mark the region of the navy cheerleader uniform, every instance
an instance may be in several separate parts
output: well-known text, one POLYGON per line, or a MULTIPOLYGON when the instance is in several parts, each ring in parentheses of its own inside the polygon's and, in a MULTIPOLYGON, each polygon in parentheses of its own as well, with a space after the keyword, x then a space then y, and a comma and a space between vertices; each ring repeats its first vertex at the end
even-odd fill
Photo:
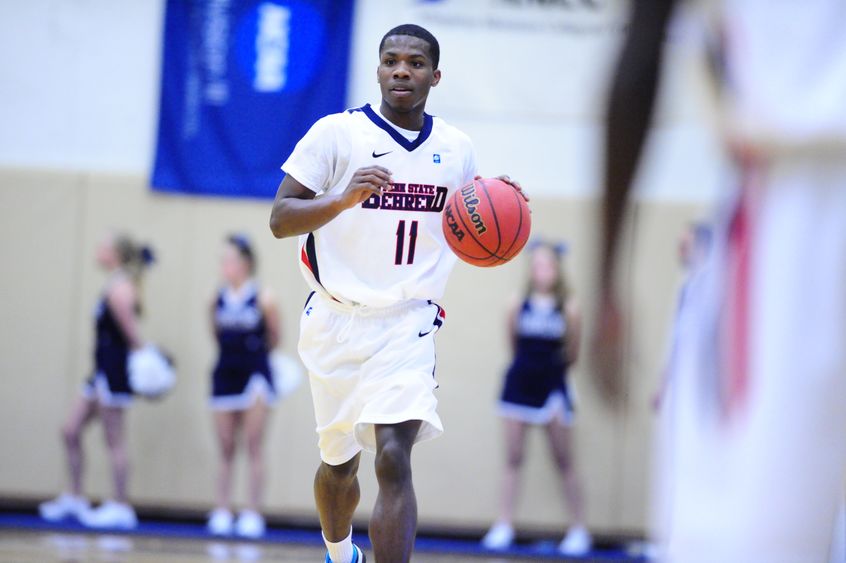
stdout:
POLYGON ((265 319, 258 301, 258 289, 255 283, 249 282, 237 292, 227 287, 221 290, 216 301, 214 319, 219 350, 219 357, 212 376, 212 407, 217 410, 247 410, 258 397, 263 397, 267 404, 272 404, 277 399, 270 368, 265 319))
POLYGON ((567 369, 564 350, 564 337, 566 333, 566 318, 561 306, 552 301, 547 302, 529 298, 522 303, 517 319, 517 339, 514 359, 507 372, 500 400, 499 409, 501 415, 531 424, 546 424, 556 418, 563 423, 571 423, 573 408, 567 382, 567 369))
POLYGON ((83 389, 83 394, 89 398, 95 398, 103 405, 111 407, 123 407, 129 405, 132 400, 132 391, 130 386, 127 366, 130 349, 128 341, 112 312, 108 304, 107 299, 104 295, 99 301, 95 313, 96 342, 95 347, 95 373, 86 382, 83 389))

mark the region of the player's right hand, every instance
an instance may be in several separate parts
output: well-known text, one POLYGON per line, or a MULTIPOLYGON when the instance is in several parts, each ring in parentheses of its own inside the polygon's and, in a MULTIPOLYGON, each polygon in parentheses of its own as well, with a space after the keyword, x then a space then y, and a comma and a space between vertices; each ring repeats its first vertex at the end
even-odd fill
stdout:
POLYGON ((340 197, 341 203, 344 208, 351 208, 356 206, 365 201, 373 195, 380 195, 385 191, 390 189, 392 180, 390 171, 384 167, 378 166, 367 166, 356 170, 349 184, 340 197))
POLYGON ((624 401, 623 360, 623 315, 615 295, 610 292, 600 297, 591 346, 591 352, 593 368, 595 375, 593 379, 602 400, 613 411, 620 410, 624 401))

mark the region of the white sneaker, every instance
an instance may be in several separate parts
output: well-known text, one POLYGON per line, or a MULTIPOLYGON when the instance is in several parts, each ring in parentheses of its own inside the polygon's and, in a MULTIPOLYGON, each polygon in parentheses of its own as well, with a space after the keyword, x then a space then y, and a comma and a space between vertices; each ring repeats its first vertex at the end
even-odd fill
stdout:
POLYGON ((558 552, 564 555, 577 556, 588 554, 592 547, 592 538, 587 529, 580 525, 571 527, 558 546, 558 552))
POLYGON ((228 509, 222 508, 217 508, 210 513, 207 523, 207 530, 211 535, 222 536, 230 535, 233 531, 234 519, 233 515, 228 509))
POLYGON ((494 550, 504 550, 509 548, 514 541, 515 533, 513 526, 507 523, 497 522, 490 529, 480 542, 485 549, 494 550))
POLYGON ((129 504, 112 501, 106 501, 97 508, 85 512, 80 518, 81 523, 87 527, 101 529, 131 529, 137 527, 138 523, 137 517, 134 510, 129 504))
POLYGON ((261 537, 265 534, 266 526, 264 518, 258 513, 252 510, 243 510, 239 515, 235 526, 236 534, 242 537, 254 539, 261 537))
POLYGON ((81 496, 72 495, 67 493, 63 493, 54 499, 40 504, 39 507, 39 515, 45 520, 52 522, 57 522, 69 517, 80 519, 82 514, 86 513, 90 509, 90 505, 87 499, 81 496))

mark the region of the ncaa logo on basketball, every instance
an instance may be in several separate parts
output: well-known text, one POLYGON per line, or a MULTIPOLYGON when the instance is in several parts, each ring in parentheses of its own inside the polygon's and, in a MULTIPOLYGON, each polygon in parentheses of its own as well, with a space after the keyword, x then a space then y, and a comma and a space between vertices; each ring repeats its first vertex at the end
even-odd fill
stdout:
POLYGON ((486 232, 487 228, 480 214, 477 212, 477 208, 480 202, 476 193, 475 183, 468 185, 461 189, 461 194, 463 199, 463 203, 469 217, 473 224, 475 231, 480 235, 486 232))
POLYGON ((445 216, 448 227, 451 233, 455 236, 458 241, 460 241, 464 238, 465 234, 458 224, 454 215, 453 210, 451 206, 447 206, 445 210, 445 216))

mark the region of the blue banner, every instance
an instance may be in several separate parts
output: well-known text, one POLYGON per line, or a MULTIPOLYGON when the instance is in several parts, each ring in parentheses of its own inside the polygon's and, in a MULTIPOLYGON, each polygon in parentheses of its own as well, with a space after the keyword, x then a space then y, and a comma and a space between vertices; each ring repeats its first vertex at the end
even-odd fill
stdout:
POLYGON ((298 140, 319 117, 345 109, 353 0, 168 0, 165 21, 159 123, 156 156, 151 182, 154 189, 169 192, 240 197, 273 197, 283 174, 279 168, 298 140))

